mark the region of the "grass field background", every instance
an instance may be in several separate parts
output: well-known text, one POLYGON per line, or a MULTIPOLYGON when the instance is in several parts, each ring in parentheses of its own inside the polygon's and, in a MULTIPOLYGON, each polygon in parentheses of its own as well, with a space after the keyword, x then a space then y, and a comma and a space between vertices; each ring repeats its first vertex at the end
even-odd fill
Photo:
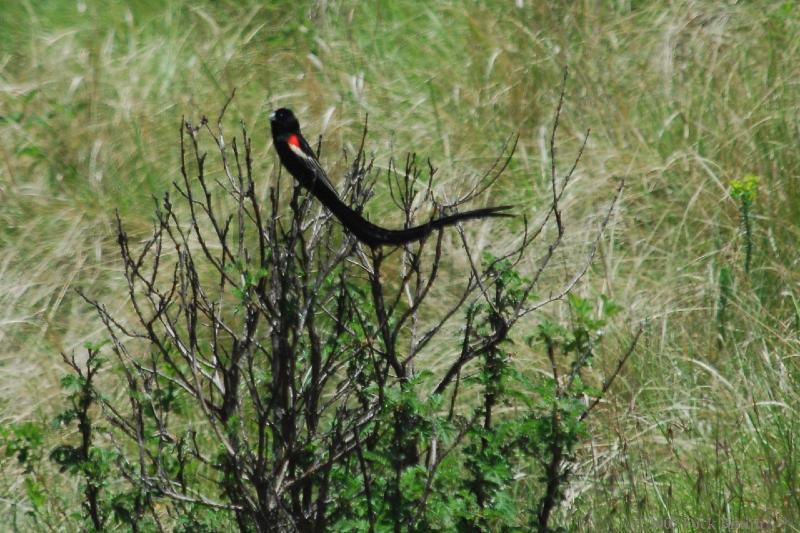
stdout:
MULTIPOLYGON (((681 529, 768 526, 791 528, 800 520, 800 406, 798 273, 800 216, 800 9, 791 2, 528 2, 329 2, 296 2, 3 2, 0 6, 0 425, 48 420, 60 405, 61 352, 72 352, 102 333, 98 318, 73 290, 80 287, 122 309, 125 302, 115 251, 113 212, 117 208, 133 235, 150 228, 153 195, 160 196, 178 176, 178 133, 182 118, 215 117, 234 87, 238 93, 227 114, 232 128, 242 119, 253 133, 257 170, 266 184, 278 165, 267 134, 266 114, 280 105, 295 109, 309 137, 325 136, 323 159, 334 177, 342 168, 341 150, 357 143, 365 115, 369 114, 369 146, 379 166, 411 150, 437 164, 439 191, 457 190, 462 176, 482 173, 511 133, 521 135, 513 162, 486 202, 509 201, 532 218, 546 201, 549 133, 564 68, 570 70, 559 139, 560 168, 566 172, 587 128, 592 131, 567 202, 566 219, 576 249, 591 239, 620 175, 626 177, 627 187, 592 268, 577 290, 589 298, 607 295, 625 309, 612 323, 605 353, 594 369, 599 378, 615 367, 619 348, 637 320, 649 321, 640 346, 591 423, 592 437, 584 446, 558 522, 572 530, 632 529, 674 523, 681 529), (731 183, 750 175, 759 177, 752 205, 752 264, 747 272, 741 203, 731 193, 731 183)), ((0 464, 0 517, 16 516, 22 525, 31 503, 24 487, 25 475, 8 456, 0 464)), ((71 501, 65 489, 63 501, 50 501, 52 524, 66 523, 71 501)), ((542 363, 520 348, 517 364, 530 369, 542 363)), ((54 468, 48 484, 70 487, 54 468)), ((372 206, 386 205, 379 193, 372 206)))

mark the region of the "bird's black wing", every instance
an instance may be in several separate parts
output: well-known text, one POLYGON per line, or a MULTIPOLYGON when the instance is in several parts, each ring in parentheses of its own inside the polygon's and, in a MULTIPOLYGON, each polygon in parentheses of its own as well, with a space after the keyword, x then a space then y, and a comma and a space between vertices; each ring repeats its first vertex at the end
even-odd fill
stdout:
POLYGON ((287 143, 290 150, 301 161, 308 171, 308 175, 313 176, 312 188, 320 184, 329 190, 327 191, 339 198, 338 193, 320 164, 315 153, 306 140, 302 135, 293 134, 287 143), (296 144, 291 141, 298 141, 296 144))

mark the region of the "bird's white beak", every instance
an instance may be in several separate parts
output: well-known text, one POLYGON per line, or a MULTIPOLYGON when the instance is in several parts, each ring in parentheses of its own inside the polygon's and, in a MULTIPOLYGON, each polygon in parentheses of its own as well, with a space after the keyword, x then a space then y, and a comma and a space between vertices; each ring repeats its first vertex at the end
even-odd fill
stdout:
POLYGON ((274 121, 276 117, 276 115, 274 111, 269 115, 269 118, 270 122, 274 121))

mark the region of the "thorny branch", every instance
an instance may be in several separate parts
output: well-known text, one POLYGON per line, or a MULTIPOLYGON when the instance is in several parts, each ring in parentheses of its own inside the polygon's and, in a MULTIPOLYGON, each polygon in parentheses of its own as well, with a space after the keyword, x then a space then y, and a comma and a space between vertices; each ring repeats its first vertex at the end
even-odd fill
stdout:
MULTIPOLYGON (((102 400, 105 416, 137 450, 137 464, 124 467, 129 480, 179 504, 193 504, 230 511, 243 531, 322 530, 338 515, 329 498, 341 469, 362 480, 370 528, 376 528, 378 500, 385 497, 395 524, 413 525, 426 504, 438 467, 476 424, 490 424, 492 418, 466 420, 454 441, 444 447, 434 436, 426 446, 409 430, 419 421, 416 414, 389 401, 395 391, 409 392, 416 373, 414 366, 436 338, 446 344, 445 326, 466 311, 459 355, 429 384, 432 395, 450 394, 448 421, 454 419, 462 374, 469 362, 495 353, 521 318, 570 292, 586 274, 623 188, 620 183, 589 250, 568 282, 540 302, 529 302, 566 234, 560 203, 586 146, 587 134, 566 176, 557 177, 556 135, 564 99, 562 86, 550 140, 552 201, 535 228, 523 216, 521 232, 498 256, 482 262, 459 226, 461 250, 447 250, 442 230, 417 244, 367 252, 300 189, 285 182, 279 168, 263 202, 254 173, 251 137, 242 123, 239 137, 227 141, 222 124, 234 94, 226 101, 213 128, 204 117, 198 126, 184 120, 180 130, 180 181, 174 183, 180 206, 167 194, 158 202, 151 236, 134 244, 117 216, 119 250, 132 314, 128 319, 113 315, 103 303, 80 293, 97 311, 107 329, 128 393, 128 406, 102 400), (470 266, 463 283, 446 308, 431 305, 445 256, 463 252, 470 266), (503 300, 498 268, 523 266, 543 236, 551 238, 527 266, 531 273, 513 305, 503 300), (377 445, 389 439, 396 482, 377 495, 370 461, 377 445), (400 482, 402 471, 419 463, 426 468, 424 497, 410 508, 404 507, 400 482), (223 180, 210 179, 202 132, 210 136, 221 163, 223 180), (481 333, 476 308, 481 302, 490 310, 491 333, 481 333), (180 412, 179 403, 199 406, 197 413, 180 412), (166 463, 177 460, 180 476, 166 463)), ((419 166, 415 155, 409 155, 401 169, 391 162, 386 177, 392 201, 401 210, 406 228, 418 222, 420 197, 437 211, 458 207, 483 195, 506 171, 519 139, 510 136, 494 163, 453 203, 439 203, 433 196, 434 165, 419 166)), ((362 211, 376 184, 373 163, 365 154, 366 120, 361 141, 340 188, 358 211, 362 211)), ((600 392, 604 395, 634 348, 630 349, 600 392)), ((601 400, 596 398, 582 418, 601 400)))

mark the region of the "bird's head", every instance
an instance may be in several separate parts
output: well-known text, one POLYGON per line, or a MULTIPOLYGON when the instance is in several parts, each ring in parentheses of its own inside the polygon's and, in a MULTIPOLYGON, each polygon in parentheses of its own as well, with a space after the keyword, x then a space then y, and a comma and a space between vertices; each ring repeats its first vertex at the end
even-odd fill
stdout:
POLYGON ((300 128, 299 123, 293 112, 287 108, 279 108, 270 114, 269 118, 273 136, 291 133, 300 133, 300 128))

